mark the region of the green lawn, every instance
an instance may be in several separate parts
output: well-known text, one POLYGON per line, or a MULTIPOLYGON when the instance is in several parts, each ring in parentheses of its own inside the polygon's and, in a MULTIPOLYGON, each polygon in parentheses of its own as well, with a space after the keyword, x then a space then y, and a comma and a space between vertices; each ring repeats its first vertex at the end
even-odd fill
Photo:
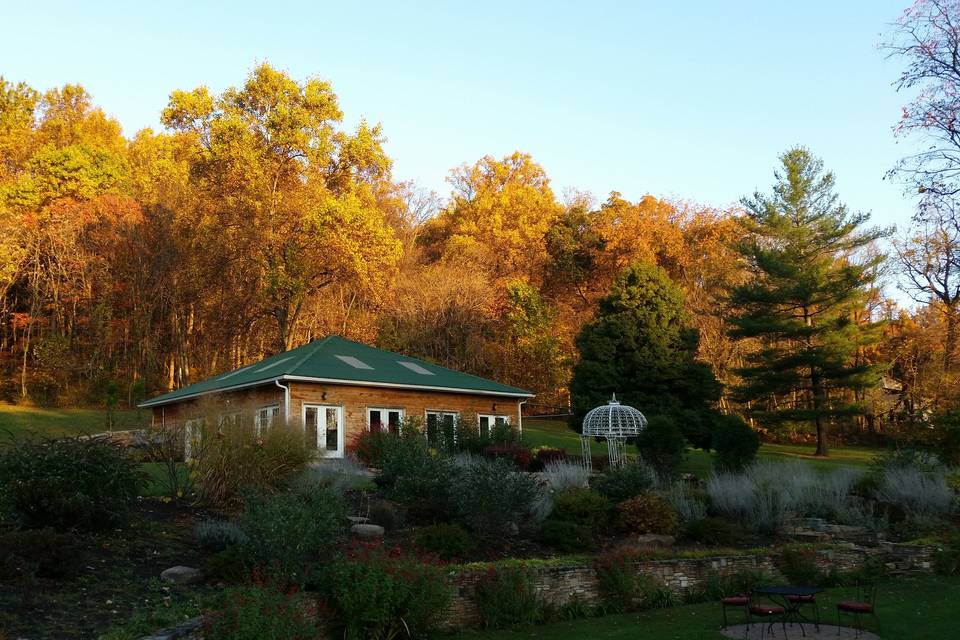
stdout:
MULTIPOLYGON (((107 414, 106 410, 88 409, 71 409, 43 408, 5 404, 0 404, 0 438, 6 431, 16 436, 22 436, 30 433, 43 436, 56 437, 89 434, 107 431, 107 414)), ((138 427, 150 420, 148 411, 125 410, 115 412, 115 421, 114 430, 124 430, 138 427)))
MULTIPOLYGON (((866 467, 879 450, 857 447, 833 447, 829 459, 813 457, 814 446, 807 445, 763 444, 758 454, 759 459, 779 460, 792 459, 802 460, 819 469, 827 469, 839 466, 866 467)), ((564 449, 570 453, 579 455, 581 447, 578 435, 567 427, 563 420, 549 420, 527 419, 523 421, 523 442, 531 447, 546 446, 564 449)), ((690 449, 680 471, 703 477, 709 474, 712 468, 711 455, 699 449, 690 449)), ((593 441, 590 449, 596 454, 606 454, 606 444, 593 441)))
MULTIPOLYGON (((721 611, 715 602, 630 614, 591 618, 515 631, 478 632, 464 633, 459 637, 493 640, 545 639, 554 640, 582 640, 586 639, 621 640, 719 640, 724 637, 717 631, 721 624, 721 611)), ((960 578, 924 576, 901 578, 883 583, 878 587, 877 610, 883 638, 899 640, 938 640, 957 636, 958 615, 955 604, 960 598, 960 578)), ((855 591, 848 588, 831 588, 819 597, 822 622, 836 624, 836 601, 853 597, 855 591)), ((867 620, 868 629, 877 631, 872 621, 867 620)))

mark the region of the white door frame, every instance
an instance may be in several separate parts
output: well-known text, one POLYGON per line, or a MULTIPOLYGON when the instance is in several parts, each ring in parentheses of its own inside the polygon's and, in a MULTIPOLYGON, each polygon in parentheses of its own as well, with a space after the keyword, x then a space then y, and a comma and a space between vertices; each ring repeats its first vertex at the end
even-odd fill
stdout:
POLYGON ((344 457, 345 451, 344 416, 343 407, 339 405, 324 404, 304 403, 301 409, 301 418, 305 434, 306 432, 306 414, 308 408, 317 409, 317 435, 316 450, 318 454, 323 457, 334 458, 340 458, 344 457), (334 409, 336 413, 338 430, 337 439, 337 450, 332 452, 326 449, 326 409, 334 409), (321 412, 324 416, 323 423, 321 426, 320 416, 321 412), (320 446, 322 441, 323 447, 320 446))

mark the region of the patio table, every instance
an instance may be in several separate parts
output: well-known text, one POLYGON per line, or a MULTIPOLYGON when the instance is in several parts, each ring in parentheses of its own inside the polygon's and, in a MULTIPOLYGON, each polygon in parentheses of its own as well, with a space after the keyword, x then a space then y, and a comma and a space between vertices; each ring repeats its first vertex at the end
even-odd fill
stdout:
MULTIPOLYGON (((791 601, 790 596, 813 596, 824 591, 824 588, 804 586, 787 585, 785 586, 762 586, 754 589, 753 593, 767 596, 775 603, 783 607, 784 613, 776 622, 784 624, 791 624, 795 623, 800 626, 801 632, 805 637, 804 622, 817 625, 816 621, 807 618, 801 611, 802 601, 791 601)), ((771 627, 776 623, 772 622, 771 627)))

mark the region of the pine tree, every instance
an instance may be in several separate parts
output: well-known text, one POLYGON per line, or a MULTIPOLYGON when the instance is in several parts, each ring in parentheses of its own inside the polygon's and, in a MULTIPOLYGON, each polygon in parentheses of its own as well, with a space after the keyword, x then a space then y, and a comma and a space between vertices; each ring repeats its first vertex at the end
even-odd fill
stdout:
POLYGON ((706 449, 710 448, 712 424, 716 414, 712 406, 720 397, 720 386, 708 365, 697 360, 699 338, 684 307, 684 294, 662 268, 637 262, 623 270, 616 279, 609 294, 600 301, 596 318, 584 327, 575 342, 581 357, 574 368, 570 389, 574 415, 573 426, 579 428, 584 414, 589 410, 608 401, 613 393, 626 404, 636 407, 650 418, 660 415, 677 421, 688 441, 695 446, 706 449))
POLYGON ((877 385, 883 369, 855 356, 880 338, 879 323, 855 321, 855 312, 863 312, 884 255, 865 256, 864 248, 888 232, 876 228, 864 229, 870 214, 850 213, 834 191, 834 177, 805 148, 794 148, 781 155, 782 170, 775 172, 776 182, 770 195, 757 194, 742 201, 748 213, 742 221, 750 235, 739 247, 754 277, 747 283, 733 288, 731 298, 739 313, 733 320, 732 337, 757 339, 760 347, 747 357, 748 365, 738 371, 742 381, 735 393, 740 401, 751 403, 750 414, 771 424, 786 422, 809 422, 815 426, 817 437, 816 455, 828 455, 828 424, 837 418, 863 412, 852 398, 856 392, 877 385))

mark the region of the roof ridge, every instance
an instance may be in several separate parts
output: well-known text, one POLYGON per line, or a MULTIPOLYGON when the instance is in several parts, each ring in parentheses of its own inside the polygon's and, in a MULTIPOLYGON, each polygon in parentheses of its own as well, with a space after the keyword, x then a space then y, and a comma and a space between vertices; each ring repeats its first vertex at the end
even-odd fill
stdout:
POLYGON ((308 350, 294 365, 288 368, 287 373, 290 374, 294 374, 297 368, 301 365, 308 359, 317 353, 317 351, 334 337, 336 337, 334 333, 316 341, 316 346, 312 349, 308 350))

